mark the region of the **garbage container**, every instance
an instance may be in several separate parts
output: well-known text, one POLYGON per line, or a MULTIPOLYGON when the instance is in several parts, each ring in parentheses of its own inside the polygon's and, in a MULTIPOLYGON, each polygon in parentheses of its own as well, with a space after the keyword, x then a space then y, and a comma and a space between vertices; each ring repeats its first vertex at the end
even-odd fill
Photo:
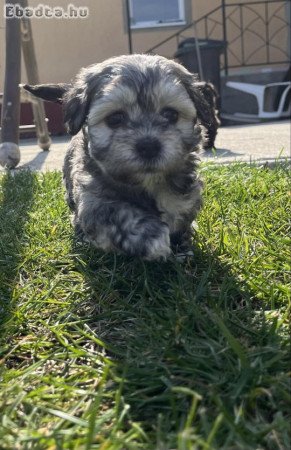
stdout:
MULTIPOLYGON (((226 47, 227 43, 225 41, 208 39, 198 39, 198 43, 200 51, 202 69, 203 71, 204 81, 210 81, 215 87, 220 96, 220 56, 226 47)), ((180 43, 174 57, 192 73, 199 73, 198 59, 196 49, 195 38, 188 38, 180 43)))

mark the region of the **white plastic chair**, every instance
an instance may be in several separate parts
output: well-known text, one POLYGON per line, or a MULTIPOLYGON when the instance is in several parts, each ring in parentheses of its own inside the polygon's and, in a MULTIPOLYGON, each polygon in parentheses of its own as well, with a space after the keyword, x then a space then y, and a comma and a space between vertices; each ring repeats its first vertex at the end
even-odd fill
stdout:
POLYGON ((287 96, 291 89, 291 82, 281 82, 271 83, 263 85, 229 81, 225 84, 227 86, 252 95, 256 98, 258 105, 258 114, 250 114, 237 112, 232 115, 237 118, 248 119, 274 119, 286 117, 290 117, 291 111, 291 101, 287 106, 286 99, 287 101, 287 96), (275 100, 279 87, 283 87, 284 89, 281 95, 277 109, 273 111, 266 111, 266 106, 267 102, 270 98, 270 96, 275 100))

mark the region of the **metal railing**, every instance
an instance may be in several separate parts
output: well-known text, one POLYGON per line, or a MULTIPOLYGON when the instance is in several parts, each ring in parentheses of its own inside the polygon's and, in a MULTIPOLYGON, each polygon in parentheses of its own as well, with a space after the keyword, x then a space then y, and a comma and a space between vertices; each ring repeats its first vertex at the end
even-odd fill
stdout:
POLYGON ((234 68, 263 65, 290 63, 290 46, 288 49, 288 39, 290 43, 290 0, 259 0, 226 4, 223 0, 221 5, 199 19, 173 34, 148 50, 148 53, 158 53, 163 46, 174 40, 177 46, 184 39, 192 36, 195 28, 199 39, 219 39, 227 42, 227 46, 224 50, 222 68, 227 76, 229 68, 234 68))

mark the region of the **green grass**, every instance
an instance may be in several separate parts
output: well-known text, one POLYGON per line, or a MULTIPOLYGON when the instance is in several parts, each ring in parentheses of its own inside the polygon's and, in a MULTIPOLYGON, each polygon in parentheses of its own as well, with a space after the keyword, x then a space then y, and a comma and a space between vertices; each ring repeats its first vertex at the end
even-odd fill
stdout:
POLYGON ((147 263, 122 256, 105 255, 74 239, 59 173, 36 174, 25 172, 2 176, 0 194, 0 312, 1 316, 0 449, 121 449, 173 449, 284 450, 290 448, 290 429, 288 417, 290 410, 288 311, 290 307, 288 280, 290 256, 289 252, 288 223, 290 215, 290 199, 288 171, 284 166, 269 169, 239 165, 229 167, 202 167, 202 174, 206 184, 204 208, 199 218, 199 229, 193 241, 194 257, 182 264, 176 261, 147 263))

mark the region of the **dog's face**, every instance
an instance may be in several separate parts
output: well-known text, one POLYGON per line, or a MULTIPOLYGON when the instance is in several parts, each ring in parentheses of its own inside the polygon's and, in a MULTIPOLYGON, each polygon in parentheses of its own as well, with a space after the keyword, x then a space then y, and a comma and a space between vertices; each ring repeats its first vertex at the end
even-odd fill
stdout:
POLYGON ((200 127, 196 121, 202 119, 209 107, 199 89, 194 76, 178 64, 163 57, 146 55, 132 55, 114 58, 82 70, 71 85, 63 85, 26 87, 32 93, 46 99, 63 102, 67 126, 71 134, 75 134, 82 128, 88 140, 88 147, 90 155, 105 172, 117 175, 134 175, 147 172, 173 171, 200 142, 200 127))

